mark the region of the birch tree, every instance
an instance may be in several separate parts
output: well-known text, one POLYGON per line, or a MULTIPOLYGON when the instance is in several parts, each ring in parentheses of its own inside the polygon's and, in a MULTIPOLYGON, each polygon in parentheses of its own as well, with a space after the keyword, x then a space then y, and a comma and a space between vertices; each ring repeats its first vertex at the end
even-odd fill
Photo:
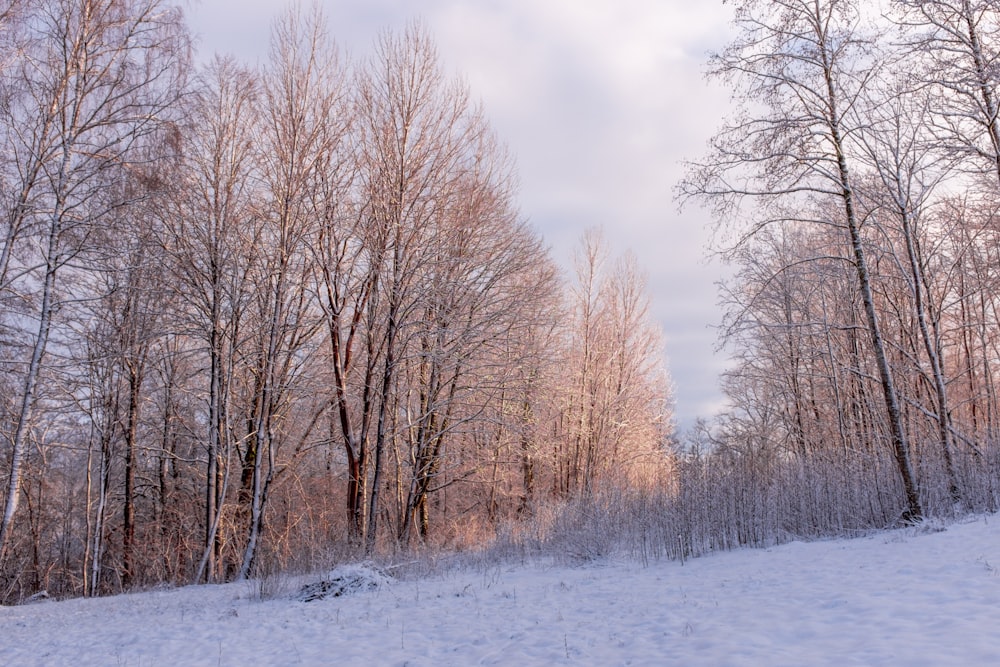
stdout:
POLYGON ((200 75, 197 87, 184 106, 189 111, 183 137, 183 159, 168 185, 172 194, 162 212, 161 232, 173 289, 180 299, 174 320, 178 329, 197 343, 207 360, 205 403, 208 418, 205 427, 204 549, 196 580, 216 581, 219 575, 220 525, 231 472, 228 466, 240 438, 235 434, 233 401, 235 364, 240 350, 240 325, 250 300, 249 276, 257 257, 253 247, 260 218, 251 205, 260 194, 259 177, 254 168, 258 86, 256 76, 230 59, 215 58, 200 75))
MULTIPOLYGON (((24 313, 32 327, 25 337, 28 353, 11 430, 3 435, 10 445, 11 462, 0 534, 0 557, 6 551, 21 494, 22 475, 37 389, 61 296, 58 278, 67 264, 88 250, 89 227, 100 224, 103 214, 121 204, 105 186, 111 172, 127 170, 134 157, 133 148, 154 132, 184 87, 183 75, 187 46, 179 12, 160 0, 50 0, 39 2, 32 16, 34 31, 17 68, 23 86, 10 108, 6 129, 14 134, 10 141, 21 178, 14 191, 18 193, 4 213, 9 230, 30 227, 39 251, 32 256, 19 254, 19 273, 32 285, 24 313)), ((10 242, 4 244, 2 255, 14 257, 10 242)))
POLYGON ((835 202, 839 213, 834 220, 815 222, 838 225, 843 231, 843 243, 849 246, 865 315, 865 323, 878 373, 891 446, 901 483, 905 507, 903 521, 918 520, 924 513, 900 405, 900 400, 873 291, 873 280, 862 234, 863 216, 857 200, 853 133, 858 127, 857 103, 877 72, 876 33, 871 22, 854 0, 777 0, 735 3, 737 36, 727 49, 711 59, 712 74, 733 84, 742 107, 714 138, 708 158, 692 166, 681 193, 713 202, 721 218, 735 214, 743 200, 751 199, 753 221, 736 236, 747 238, 766 225, 779 222, 787 211, 811 199, 835 202))
POLYGON ((951 172, 951 161, 942 158, 928 129, 929 103, 925 96, 900 94, 891 84, 887 91, 870 101, 869 124, 857 133, 860 146, 860 159, 869 162, 876 184, 871 194, 875 217, 884 227, 892 255, 907 288, 907 294, 896 295, 896 299, 911 305, 927 365, 927 374, 933 386, 938 445, 944 462, 950 496, 957 502, 961 497, 953 461, 948 382, 945 374, 939 315, 935 315, 932 290, 933 272, 929 267, 934 246, 926 228, 932 214, 930 208, 937 190, 951 172))
POLYGON ((1000 99, 998 95, 998 64, 1000 60, 1000 5, 994 0, 896 0, 897 18, 905 30, 904 38, 915 61, 909 64, 910 75, 933 91, 934 122, 938 134, 949 148, 968 160, 964 165, 966 169, 974 167, 991 174, 1000 184, 1000 99))

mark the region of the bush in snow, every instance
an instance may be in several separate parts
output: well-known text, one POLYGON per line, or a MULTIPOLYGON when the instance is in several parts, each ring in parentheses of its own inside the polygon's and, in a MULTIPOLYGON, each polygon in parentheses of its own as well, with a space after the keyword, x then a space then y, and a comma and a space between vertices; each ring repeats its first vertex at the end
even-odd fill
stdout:
POLYGON ((327 577, 320 581, 303 586, 297 597, 300 601, 306 602, 353 594, 358 592, 378 589, 390 581, 391 577, 382 570, 368 563, 340 566, 331 571, 327 577))

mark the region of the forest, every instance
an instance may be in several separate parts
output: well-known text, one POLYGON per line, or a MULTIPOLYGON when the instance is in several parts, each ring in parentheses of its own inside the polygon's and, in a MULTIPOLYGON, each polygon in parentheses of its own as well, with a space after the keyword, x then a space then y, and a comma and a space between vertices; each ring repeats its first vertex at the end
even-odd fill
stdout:
POLYGON ((423 24, 382 33, 367 56, 353 60, 339 51, 320 10, 293 9, 274 20, 269 58, 258 68, 219 55, 198 66, 181 9, 165 0, 6 0, 2 13, 0 317, 0 472, 5 483, 0 541, 0 603, 20 601, 40 591, 59 596, 99 595, 163 584, 226 581, 426 548, 469 549, 549 500, 593 496, 609 479, 653 489, 669 473, 670 395, 659 330, 649 317, 643 274, 631 256, 612 257, 598 230, 582 234, 574 276, 563 276, 539 235, 517 211, 514 163, 462 81, 448 75, 423 24))
POLYGON ((320 11, 292 10, 274 20, 269 58, 258 68, 219 55, 198 66, 181 10, 165 0, 4 0, 0 7, 0 232, 0 500, 0 603, 17 602, 43 590, 57 596, 101 595, 157 585, 225 581, 320 568, 342 560, 484 550, 503 556, 686 558, 721 549, 841 535, 996 509, 1000 500, 1000 406, 993 371, 1000 362, 1000 3, 995 0, 735 0, 732 42, 708 60, 709 76, 732 90, 733 104, 702 158, 691 161, 675 191, 682 207, 709 206, 717 221, 716 250, 734 270, 722 284, 721 344, 734 359, 721 381, 729 406, 681 435, 675 432, 661 333, 651 317, 643 274, 630 254, 614 257, 597 229, 582 234, 573 271, 564 272, 518 209, 514 161, 462 79, 449 77, 424 24, 383 32, 363 58, 341 53, 320 11))

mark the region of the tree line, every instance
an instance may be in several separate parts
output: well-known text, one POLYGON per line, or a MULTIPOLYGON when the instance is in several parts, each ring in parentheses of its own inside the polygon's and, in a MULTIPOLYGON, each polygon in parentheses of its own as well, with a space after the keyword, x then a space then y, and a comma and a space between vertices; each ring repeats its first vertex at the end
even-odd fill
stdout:
POLYGON ((428 32, 418 23, 379 35, 369 56, 354 61, 338 50, 319 11, 289 11, 274 22, 268 60, 256 69, 221 55, 198 67, 180 8, 164 0, 5 0, 0 8, 0 232, 0 474, 5 482, 0 530, 0 602, 21 600, 39 590, 66 595, 95 595, 165 582, 225 581, 279 569, 320 567, 345 554, 379 554, 426 545, 470 546, 551 500, 593 494, 613 481, 653 486, 669 475, 670 393, 658 331, 649 318, 642 272, 628 255, 614 260, 597 231, 582 238, 574 277, 563 276, 540 237, 517 210, 514 162, 461 81, 446 74, 428 32))
POLYGON ((882 4, 844 0, 777 0, 734 3, 736 38, 710 61, 711 75, 733 85, 736 110, 713 138, 706 157, 690 166, 680 195, 711 205, 720 223, 719 246, 736 271, 722 291, 727 314, 722 335, 736 359, 723 384, 732 408, 715 424, 704 428, 698 442, 757 482, 751 498, 781 513, 775 529, 802 533, 833 532, 912 521, 934 514, 998 509, 1000 465, 996 376, 1000 360, 998 306, 1000 150, 997 97, 1000 80, 1000 4, 992 0, 896 0, 882 4))

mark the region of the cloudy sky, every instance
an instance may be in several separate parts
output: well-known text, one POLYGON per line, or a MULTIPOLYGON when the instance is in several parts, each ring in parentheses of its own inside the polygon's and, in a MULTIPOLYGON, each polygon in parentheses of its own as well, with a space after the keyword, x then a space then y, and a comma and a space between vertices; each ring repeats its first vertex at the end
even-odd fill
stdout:
MULTIPOLYGON (((706 213, 692 206, 679 213, 671 192, 682 172, 681 160, 698 158, 725 111, 729 96, 720 86, 703 81, 705 54, 725 44, 730 10, 721 3, 686 0, 319 0, 337 43, 353 57, 364 57, 381 29, 400 29, 411 19, 420 17, 436 40, 444 67, 466 78, 474 97, 481 99, 494 128, 516 157, 521 181, 520 203, 524 214, 546 239, 557 258, 568 267, 574 248, 586 227, 601 226, 615 253, 632 250, 648 276, 653 313, 664 329, 668 365, 675 384, 677 417, 684 426, 719 409, 718 374, 726 359, 714 352, 718 319, 715 284, 723 268, 705 259, 709 220, 706 213)), ((199 36, 199 56, 224 51, 252 63, 266 57, 270 20, 292 0, 202 0, 187 11, 193 29, 199 36)))

